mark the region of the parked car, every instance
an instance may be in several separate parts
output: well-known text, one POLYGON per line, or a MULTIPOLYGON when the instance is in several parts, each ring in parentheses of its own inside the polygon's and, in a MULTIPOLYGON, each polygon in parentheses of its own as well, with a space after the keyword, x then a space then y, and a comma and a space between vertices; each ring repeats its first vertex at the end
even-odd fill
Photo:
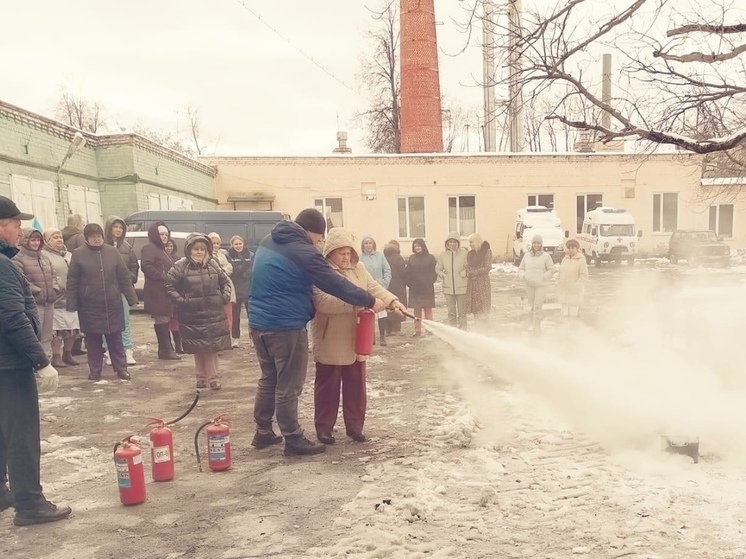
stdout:
POLYGON ((223 248, 229 249, 231 236, 240 235, 249 249, 256 252, 259 243, 266 235, 270 233, 277 223, 290 217, 285 214, 275 211, 221 210, 147 210, 134 213, 124 218, 129 232, 146 231, 153 222, 164 221, 172 232, 198 232, 206 234, 214 231, 220 235, 223 248))
MULTIPOLYGON (((127 232, 126 239, 132 246, 140 265, 140 269, 135 287, 136 293, 141 302, 143 298, 144 278, 141 263, 141 251, 143 247, 149 243, 147 231, 127 232)), ((177 248, 177 254, 179 258, 184 257, 184 249, 187 237, 190 233, 175 232, 171 232, 171 238, 174 242, 177 248)))
POLYGON ((668 258, 674 265, 681 259, 685 259, 691 266, 708 265, 719 265, 725 267, 730 265, 730 247, 721 241, 714 231, 698 230, 678 230, 673 233, 669 242, 668 258))

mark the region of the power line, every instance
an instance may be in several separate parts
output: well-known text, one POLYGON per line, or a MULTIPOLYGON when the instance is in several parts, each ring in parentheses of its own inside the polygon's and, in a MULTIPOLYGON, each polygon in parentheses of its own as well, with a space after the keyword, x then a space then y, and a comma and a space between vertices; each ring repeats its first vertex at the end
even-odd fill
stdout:
POLYGON ((295 50, 325 73, 344 87, 356 95, 360 95, 360 93, 346 83, 323 65, 315 60, 312 56, 307 53, 301 48, 295 44, 275 27, 268 22, 257 12, 252 8, 248 6, 244 0, 235 0, 239 4, 279 37, 288 43, 295 50))

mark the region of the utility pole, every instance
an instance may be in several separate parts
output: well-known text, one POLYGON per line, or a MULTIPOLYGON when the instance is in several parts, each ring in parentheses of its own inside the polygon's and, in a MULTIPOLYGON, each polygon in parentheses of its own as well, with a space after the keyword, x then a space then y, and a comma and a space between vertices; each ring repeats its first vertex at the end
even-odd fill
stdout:
POLYGON ((494 32, 495 24, 494 19, 495 9, 493 0, 482 0, 483 18, 483 72, 484 120, 485 152, 496 152, 495 94, 495 41, 494 32))
POLYGON ((521 0, 509 0, 508 13, 509 22, 508 31, 508 50, 509 91, 508 108, 510 139, 510 152, 522 152, 525 147, 523 109, 522 88, 520 84, 521 76, 521 69, 520 54, 522 27, 521 22, 522 4, 521 0))

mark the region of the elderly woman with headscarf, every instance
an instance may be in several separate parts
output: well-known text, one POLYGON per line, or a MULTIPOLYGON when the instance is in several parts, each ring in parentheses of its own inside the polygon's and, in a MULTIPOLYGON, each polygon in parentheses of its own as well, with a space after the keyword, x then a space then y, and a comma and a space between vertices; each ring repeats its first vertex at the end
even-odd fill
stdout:
MULTIPOLYGON (((66 298, 63 296, 55 301, 54 306, 52 348, 52 365, 57 368, 80 365, 72 356, 72 348, 80 333, 79 319, 77 313, 66 310, 66 298)), ((43 250, 51 262, 54 271, 57 277, 58 284, 62 292, 66 291, 69 266, 72 255, 66 248, 62 232, 55 228, 49 228, 44 231, 45 244, 43 250)))
MULTIPOLYGON (((334 444, 333 429, 338 415, 341 385, 343 414, 347 435, 357 442, 363 442, 367 439, 363 431, 366 409, 366 358, 355 353, 357 312, 361 310, 314 287, 313 301, 316 312, 312 322, 313 352, 316 365, 314 400, 315 406, 314 419, 318 441, 327 444, 334 444)), ((332 267, 347 280, 383 301, 388 307, 401 311, 407 310, 396 297, 376 281, 361 262, 354 246, 355 240, 352 234, 344 228, 333 228, 328 231, 322 253, 332 267)))
MULTIPOLYGON (((207 235, 212 244, 212 257, 229 279, 230 285, 230 300, 225 306, 225 312, 229 325, 233 325, 233 305, 236 301, 236 296, 235 287, 231 279, 233 272, 233 266, 229 261, 225 252, 221 247, 223 241, 217 232, 212 232, 207 235)), ((231 347, 238 347, 238 340, 232 340, 231 347)))
MULTIPOLYGON (((388 289, 391 278, 391 268, 383 253, 377 251, 377 244, 371 235, 365 235, 362 240, 361 245, 361 252, 359 256, 360 261, 366 268, 376 282, 386 289, 388 289)), ((385 333, 387 321, 387 311, 382 311, 378 316, 378 322, 380 338, 380 345, 385 346, 386 344, 385 333)))
POLYGON ((158 343, 158 358, 165 360, 178 360, 182 358, 177 355, 171 342, 169 323, 175 315, 174 303, 166 295, 165 285, 167 274, 173 265, 172 258, 165 252, 165 247, 170 239, 170 231, 163 221, 152 223, 148 230, 149 243, 141 249, 141 268, 145 279, 143 293, 145 311, 150 313, 154 321, 154 328, 158 343))
POLYGON ((135 305, 138 301, 129 271, 116 247, 104 244, 104 230, 99 224, 91 223, 84 227, 85 245, 74 250, 70 264, 67 280, 67 296, 66 307, 68 311, 78 312, 81 330, 86 334, 87 354, 90 373, 88 379, 95 381, 101 380, 104 354, 103 339, 105 338, 114 371, 121 380, 130 380, 122 338, 125 323, 123 301, 124 296, 126 304, 135 305))
POLYGON ((213 390, 221 390, 220 373, 218 362, 218 351, 230 349, 231 343, 229 324, 224 312, 224 306, 230 298, 231 287, 228 276, 221 270, 213 256, 213 244, 205 235, 196 233, 188 236, 184 251, 185 257, 176 262, 168 273, 165 286, 168 296, 176 305, 184 352, 194 355, 196 374, 196 385, 199 390, 208 386, 213 390))
POLYGON ((584 301, 585 285, 589 276, 586 258, 580 250, 580 244, 576 239, 571 239, 566 242, 566 252, 559 269, 557 291, 557 299, 561 306, 562 316, 567 317, 578 318, 584 301))
POLYGON ((477 317, 489 315, 491 308, 491 291, 489 274, 492 266, 492 253, 489 243, 482 238, 477 232, 468 237, 470 251, 467 254, 467 308, 477 317))
POLYGON ((42 333, 40 341, 46 353, 51 356, 52 352, 53 323, 54 319, 54 303, 62 295, 58 282, 57 275, 47 254, 42 250, 45 244, 42 232, 32 228, 25 228, 23 232, 23 236, 19 244, 19 251, 13 259, 13 262, 29 282, 31 291, 35 299, 42 329, 42 333))

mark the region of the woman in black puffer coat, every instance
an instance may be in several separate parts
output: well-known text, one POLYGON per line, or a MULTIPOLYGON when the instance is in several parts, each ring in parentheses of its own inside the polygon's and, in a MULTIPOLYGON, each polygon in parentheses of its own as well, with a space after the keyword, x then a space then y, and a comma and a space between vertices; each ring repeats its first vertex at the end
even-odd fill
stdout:
POLYGON ((212 258, 212 242, 203 234, 193 234, 188 237, 185 248, 185 257, 176 262, 167 275, 165 287, 167 295, 176 305, 183 348, 185 353, 194 354, 196 372, 197 388, 206 388, 209 382, 210 389, 217 390, 221 388, 218 361, 218 351, 231 349, 231 340, 229 327, 224 307, 231 297, 230 281, 226 275, 212 258))

